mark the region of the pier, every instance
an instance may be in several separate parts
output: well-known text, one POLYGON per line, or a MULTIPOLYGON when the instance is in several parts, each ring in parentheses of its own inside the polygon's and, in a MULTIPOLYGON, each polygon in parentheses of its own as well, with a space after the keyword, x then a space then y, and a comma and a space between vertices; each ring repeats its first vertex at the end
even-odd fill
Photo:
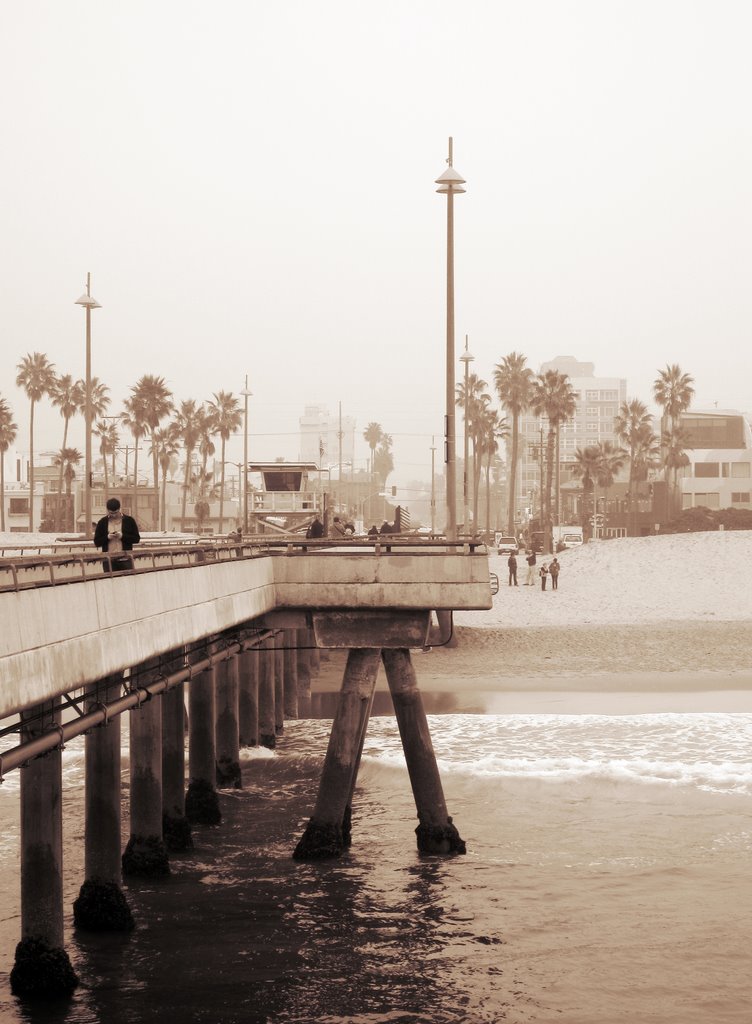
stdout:
POLYGON ((384 667, 396 714, 418 816, 417 842, 420 852, 455 855, 466 849, 446 805, 410 650, 446 643, 452 638, 437 625, 438 613, 492 607, 487 553, 483 544, 425 541, 391 535, 388 547, 371 538, 343 541, 253 538, 233 543, 147 544, 132 553, 132 569, 112 574, 106 557, 81 547, 4 553, 0 560, 0 680, 0 778, 18 768, 21 773, 21 931, 10 985, 18 995, 58 995, 72 991, 77 981, 64 948, 61 747, 74 736, 86 735, 85 873, 74 915, 75 926, 92 930, 126 930, 134 925, 121 888, 122 878, 157 880, 170 874, 170 851, 191 849, 191 824, 221 824, 221 790, 241 787, 239 747, 259 744, 273 748, 286 720, 310 715, 312 678, 320 648, 345 650, 347 659, 315 807, 293 855, 298 861, 340 856, 352 842, 351 811, 361 753, 380 665, 384 667), (130 714, 130 836, 122 853, 120 829, 120 715, 130 714))

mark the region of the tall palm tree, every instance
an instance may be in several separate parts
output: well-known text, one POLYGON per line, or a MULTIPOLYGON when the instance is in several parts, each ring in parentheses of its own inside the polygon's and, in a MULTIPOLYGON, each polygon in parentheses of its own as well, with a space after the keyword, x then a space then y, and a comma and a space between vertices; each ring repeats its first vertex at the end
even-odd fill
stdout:
POLYGON ((29 507, 29 531, 33 533, 34 525, 34 416, 35 406, 45 395, 50 394, 54 386, 55 374, 54 366, 43 353, 35 352, 25 356, 17 366, 16 384, 23 389, 30 402, 29 487, 30 492, 29 507))
POLYGON ((497 411, 491 408, 486 408, 483 415, 479 437, 478 446, 480 461, 486 455, 486 532, 490 543, 491 536, 491 471, 494 458, 498 454, 499 440, 506 439, 509 435, 509 428, 505 417, 501 416, 497 411))
POLYGON ((5 531, 5 485, 4 462, 5 454, 16 439, 18 426, 13 419, 12 411, 6 400, 0 397, 0 531, 5 531))
POLYGON ((678 364, 667 365, 665 370, 658 371, 658 376, 653 385, 653 394, 656 401, 663 409, 662 442, 666 486, 669 494, 670 513, 675 512, 678 468, 689 463, 684 450, 688 446, 688 434, 684 431, 680 432, 680 416, 690 407, 694 392, 693 384, 695 380, 688 374, 683 372, 678 364))
POLYGON ((392 449, 393 440, 391 435, 382 432, 382 436, 374 455, 374 471, 381 483, 383 487, 385 487, 388 476, 394 469, 394 461, 392 449))
POLYGON ((628 498, 630 511, 630 535, 636 535, 637 511, 637 500, 635 490, 638 466, 648 437, 652 432, 652 418, 644 402, 638 399, 629 399, 623 403, 615 420, 615 430, 617 437, 627 449, 629 464, 628 498))
MULTIPOLYGON (((59 408, 60 413, 64 420, 64 429, 61 450, 66 450, 69 424, 71 418, 82 410, 85 404, 84 381, 76 380, 69 374, 63 374, 56 378, 50 396, 53 405, 59 408)), ((55 529, 62 530, 62 504, 60 500, 63 490, 63 484, 64 464, 62 460, 55 460, 59 467, 59 471, 57 492, 58 498, 55 519, 55 529)))
POLYGON ((200 435, 198 443, 199 452, 201 456, 201 472, 199 482, 199 498, 204 499, 206 490, 206 485, 213 475, 208 473, 207 466, 209 457, 213 457, 216 450, 213 440, 214 432, 214 418, 210 410, 202 405, 199 418, 200 435))
MULTIPOLYGON (((594 520, 597 505, 595 486, 602 468, 602 454, 598 445, 590 445, 583 449, 577 448, 574 456, 574 460, 570 465, 572 476, 582 481, 583 496, 581 514, 581 521, 584 537, 590 536, 591 515, 594 520), (588 512, 587 494, 593 492, 592 513, 588 512)), ((592 535, 596 534, 595 528, 592 535)))
POLYGON ((546 417, 548 421, 546 467, 546 478, 543 494, 544 522, 541 526, 548 544, 548 550, 553 550, 553 521, 551 511, 551 497, 554 469, 555 453, 560 425, 574 416, 576 409, 576 398, 568 375, 555 370, 548 370, 534 378, 531 387, 530 406, 537 415, 546 417))
POLYGON ((237 400, 232 393, 221 391, 213 394, 213 400, 209 404, 214 423, 214 428, 221 440, 221 476, 219 500, 219 533, 223 533, 224 502, 225 486, 225 459, 226 443, 233 434, 240 429, 244 417, 237 400))
POLYGON ((159 427, 161 421, 171 413, 173 409, 172 395, 163 377, 145 373, 130 390, 143 412, 143 420, 152 441, 151 447, 153 478, 153 486, 158 489, 158 460, 157 449, 153 442, 154 431, 159 427))
POLYGON ((600 464, 597 477, 598 484, 604 488, 606 509, 608 504, 608 493, 617 475, 624 466, 627 455, 624 449, 607 440, 598 443, 600 454, 600 464))
MULTIPOLYGON (((469 441, 472 445, 472 471, 468 465, 464 467, 465 481, 472 481, 473 509, 473 521, 477 526, 478 518, 478 499, 482 460, 479 450, 483 434, 483 422, 486 410, 490 404, 490 397, 485 390, 488 384, 473 372, 467 376, 467 389, 464 380, 457 385, 455 393, 455 404, 463 410, 463 417, 468 416, 464 426, 468 434, 469 441)), ((469 524, 464 524, 465 530, 469 530, 469 524)))
MULTIPOLYGON (((66 447, 61 449, 54 460, 54 464, 61 467, 66 486, 65 494, 69 500, 71 497, 72 482, 76 477, 75 468, 82 461, 82 454, 78 449, 66 447)), ((72 509, 72 500, 66 501, 66 519, 68 509, 72 509)), ((73 529, 72 521, 69 528, 73 529)), ((58 506, 61 504, 58 498, 58 506)))
POLYGON ((161 475, 160 502, 160 530, 166 531, 166 488, 167 476, 172 460, 177 454, 179 449, 178 445, 179 437, 177 426, 172 422, 163 427, 159 428, 152 434, 152 445, 156 446, 161 475))
MULTIPOLYGON (((374 421, 370 421, 362 434, 369 447, 370 451, 369 482, 370 482, 369 492, 374 492, 375 474, 375 456, 376 450, 384 436, 384 432, 382 426, 374 421)), ((368 518, 372 520, 371 504, 373 493, 369 493, 368 502, 368 518)))
POLYGON ((109 388, 95 376, 91 378, 91 395, 92 423, 98 418, 103 416, 111 403, 109 396, 109 388))
POLYGON ((134 440, 134 473, 132 507, 132 515, 138 516, 138 466, 139 442, 148 432, 147 416, 141 397, 132 390, 132 395, 123 402, 124 410, 120 417, 121 422, 130 432, 134 440))
POLYGON ((533 374, 530 368, 526 367, 526 357, 516 352, 512 352, 497 364, 494 371, 494 384, 502 406, 512 416, 510 465, 508 475, 508 488, 509 496, 507 526, 507 531, 510 536, 515 535, 516 480, 519 457, 519 431, 520 417, 529 404, 533 374))
POLYGON ((192 455, 200 439, 201 433, 201 420, 203 413, 203 406, 197 404, 194 399, 182 400, 177 410, 174 422, 175 432, 175 437, 182 441, 186 453, 181 512, 181 532, 184 532, 184 524, 191 469, 192 455))
POLYGON ((101 420, 95 424, 94 434, 99 440, 99 449, 103 462, 105 501, 109 498, 109 491, 108 458, 115 454, 120 438, 116 422, 101 420))

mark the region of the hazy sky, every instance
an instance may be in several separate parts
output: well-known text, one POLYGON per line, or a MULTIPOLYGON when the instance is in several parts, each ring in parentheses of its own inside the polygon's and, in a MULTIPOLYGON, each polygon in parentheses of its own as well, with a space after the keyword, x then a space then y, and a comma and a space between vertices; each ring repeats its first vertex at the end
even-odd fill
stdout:
MULTIPOLYGON (((455 166, 467 180, 467 194, 455 200, 457 355, 467 332, 477 372, 491 383, 494 364, 514 349, 525 353, 532 367, 563 353, 594 362, 598 375, 626 376, 629 395, 648 400, 657 368, 676 361, 696 378, 696 405, 750 409, 752 228, 750 123, 752 6, 747 0, 532 0, 255 2, 27 0, 4 6, 0 35, 2 361, 0 394, 11 403, 26 447, 27 401, 15 385, 16 364, 26 352, 44 351, 62 373, 84 374, 84 312, 74 304, 92 271, 92 293, 103 306, 93 314, 93 371, 112 388, 113 412, 142 373, 163 374, 178 399, 240 389, 247 372, 251 389, 251 455, 297 457, 298 419, 306 403, 319 403, 357 418, 357 439, 372 419, 393 435, 398 481, 429 476, 431 433, 440 451, 444 409, 446 199, 434 192, 452 134, 455 166)), ((43 409, 38 445, 60 446, 63 420, 43 409)), ((358 439, 357 456, 365 467, 366 444, 358 439)), ((242 438, 228 457, 241 458, 242 438)))

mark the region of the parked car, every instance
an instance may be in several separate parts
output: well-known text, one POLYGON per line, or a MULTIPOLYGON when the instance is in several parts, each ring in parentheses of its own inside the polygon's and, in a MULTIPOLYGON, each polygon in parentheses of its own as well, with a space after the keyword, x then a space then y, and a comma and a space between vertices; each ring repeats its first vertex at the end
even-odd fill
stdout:
POLYGON ((497 545, 498 554, 501 555, 518 554, 518 544, 516 538, 512 536, 505 536, 503 535, 498 538, 497 545))

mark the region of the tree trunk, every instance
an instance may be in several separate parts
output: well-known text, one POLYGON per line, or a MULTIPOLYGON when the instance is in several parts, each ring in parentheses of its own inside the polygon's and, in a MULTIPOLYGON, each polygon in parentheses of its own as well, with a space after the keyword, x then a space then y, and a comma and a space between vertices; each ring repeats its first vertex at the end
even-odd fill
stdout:
MULTIPOLYGON (((59 471, 57 495, 55 519, 55 530, 62 530, 62 514, 60 498, 62 494, 63 484, 63 461, 61 456, 59 471)), ((61 452, 66 448, 69 418, 65 416, 64 425, 64 431, 61 452)))
POLYGON ((30 412, 30 450, 29 473, 29 488, 30 492, 29 503, 29 532, 33 532, 34 498, 34 447, 33 443, 34 437, 34 409, 35 403, 32 398, 30 412))
POLYGON ((225 440, 222 436, 221 451, 221 481, 220 490, 219 513, 219 533, 223 534, 224 495, 225 491, 225 440))
POLYGON ((507 520, 508 534, 511 536, 516 536, 515 529, 515 500, 516 482, 519 440, 519 414, 515 412, 513 418, 512 432, 511 463, 510 470, 508 474, 508 516, 507 520))

